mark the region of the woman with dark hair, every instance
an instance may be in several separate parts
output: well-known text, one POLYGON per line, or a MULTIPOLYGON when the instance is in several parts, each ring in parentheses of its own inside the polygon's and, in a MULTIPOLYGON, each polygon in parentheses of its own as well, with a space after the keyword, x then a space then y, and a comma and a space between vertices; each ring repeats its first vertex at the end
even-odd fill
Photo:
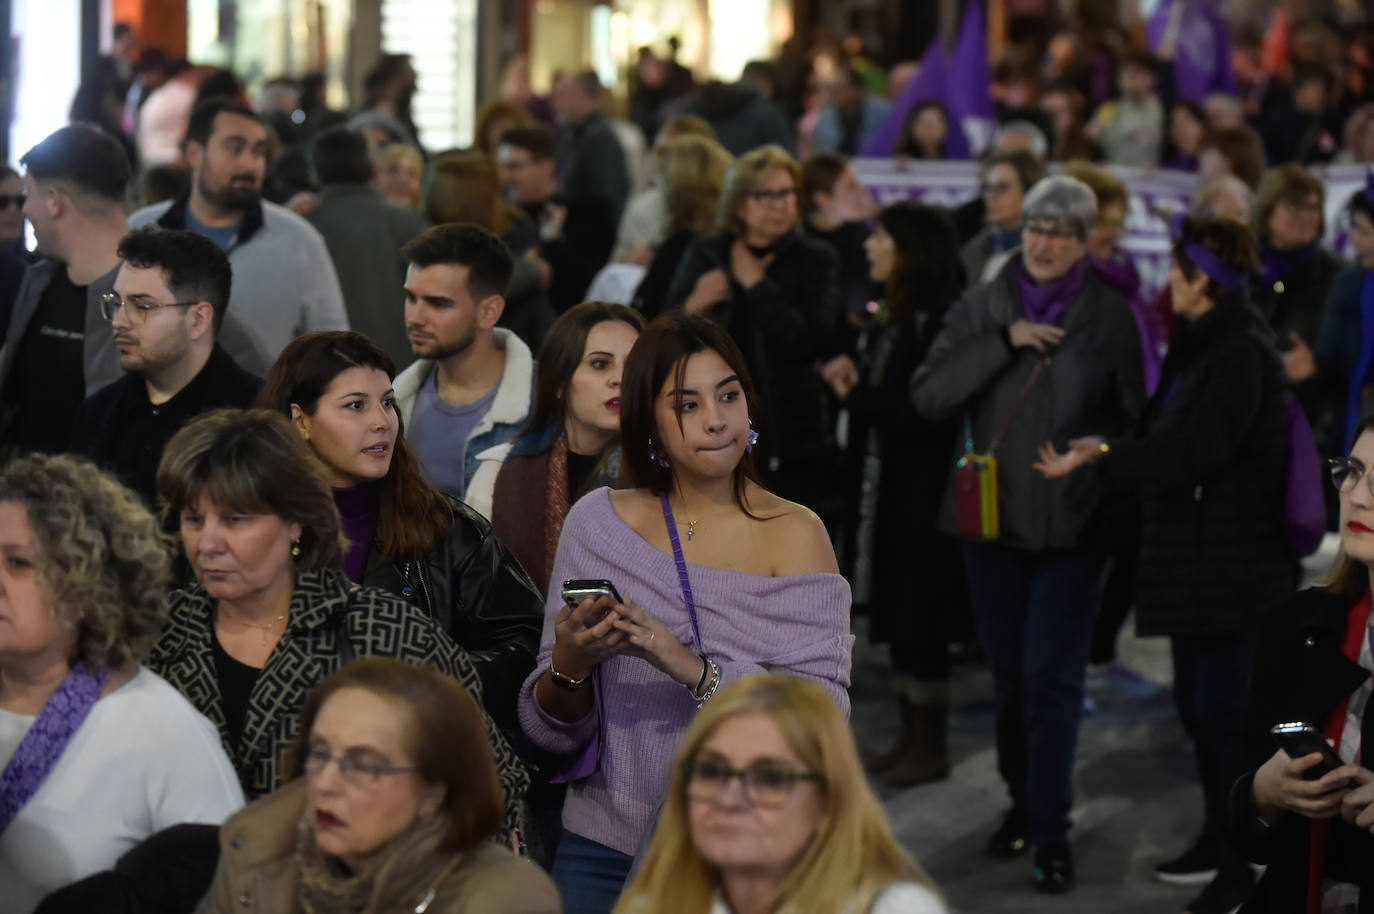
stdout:
MULTIPOLYGON (((168 518, 179 522, 181 541, 198 581, 172 594, 168 618, 147 664, 175 686, 216 725, 248 799, 259 798, 283 785, 285 753, 300 731, 300 712, 310 691, 322 677, 359 656, 387 656, 433 667, 459 681, 481 702, 483 685, 471 659, 429 616, 402 597, 351 582, 341 569, 350 550, 325 469, 290 422, 279 412, 223 410, 200 417, 183 428, 167 445, 159 468, 158 489, 168 518)), ((506 796, 506 836, 520 826, 520 804, 529 779, 500 730, 489 719, 486 724, 506 796)), ((357 442, 369 447, 378 439, 357 442)))
POLYGON ((562 314, 550 330, 539 353, 535 397, 528 422, 514 440, 483 451, 466 495, 467 504, 490 519, 495 534, 509 546, 545 597, 563 522, 572 504, 592 489, 613 483, 619 471, 621 375, 626 357, 644 326, 643 317, 627 306, 587 301, 562 314))
POLYGON ((834 252, 839 262, 839 282, 845 323, 851 325, 861 324, 869 318, 868 306, 875 298, 877 288, 869 276, 869 265, 864 253, 864 243, 869 234, 867 222, 874 214, 876 207, 848 160, 836 154, 824 153, 810 157, 802 166, 800 200, 803 230, 809 237, 826 245, 834 252))
POLYGON ((524 570, 481 515, 430 485, 408 445, 392 389, 395 367, 384 351, 361 333, 333 330, 300 337, 283 350, 268 375, 257 405, 286 415, 325 468, 349 543, 342 567, 351 581, 402 597, 432 618, 469 655, 482 683, 485 708, 502 727, 515 729, 515 695, 533 665, 542 615, 541 598, 524 570))
POLYGON ((870 768, 894 785, 908 786, 945 776, 948 771, 946 731, 949 686, 948 617, 962 590, 957 543, 936 525, 957 424, 954 419, 927 423, 915 409, 909 393, 910 379, 942 326, 946 312, 962 293, 965 280, 958 254, 958 236, 943 210, 912 202, 901 202, 884 208, 865 246, 872 279, 885 285, 886 295, 860 344, 859 381, 844 402, 849 410, 871 432, 867 450, 879 461, 878 482, 872 502, 873 539, 870 632, 873 641, 887 641, 894 671, 893 688, 901 714, 901 732, 894 746, 870 762, 870 768), (911 581, 921 580, 919 595, 913 593, 911 581))
POLYGON ((1262 141, 1258 133, 1248 125, 1215 129, 1206 135, 1198 149, 1198 173, 1205 182, 1227 175, 1235 175, 1253 189, 1257 188, 1266 168, 1266 160, 1262 141))
POLYGON ((934 100, 926 100, 915 105, 908 114, 901 134, 893 151, 893 156, 903 156, 920 160, 943 160, 946 156, 946 145, 950 128, 949 115, 943 104, 934 100))
POLYGON ((488 911, 506 914, 560 914, 557 892, 543 871, 490 842, 502 819, 503 797, 478 706, 456 681, 432 669, 387 658, 360 659, 332 673, 313 689, 300 714, 300 732, 291 751, 291 781, 229 819, 220 832, 220 864, 211 890, 198 909, 201 914, 230 914, 250 907, 279 914, 322 911, 385 914, 401 910, 448 914, 488 911))
POLYGON ((1181 855, 1156 867, 1158 879, 1178 883, 1208 882, 1190 911, 1231 911, 1248 897, 1255 880, 1247 863, 1226 836, 1227 791, 1243 770, 1244 704, 1249 685, 1256 609, 1296 587, 1298 564, 1285 530, 1289 451, 1287 389, 1278 355, 1265 322, 1248 304, 1249 277, 1261 267, 1255 243, 1248 230, 1227 220, 1188 220, 1174 246, 1175 267, 1170 274, 1172 302, 1179 319, 1158 387, 1133 436, 1075 438, 1062 455, 1047 443, 1036 467, 1049 479, 1063 476, 1088 463, 1099 464, 1099 479, 1108 490, 1141 495, 1141 540, 1136 609, 1138 635, 1171 637, 1175 700, 1185 729, 1193 741, 1205 802, 1201 836, 1181 855))
POLYGON ((1172 170, 1190 172, 1197 170, 1199 153, 1208 130, 1207 117, 1201 105, 1189 99, 1178 99, 1174 104, 1168 115, 1168 125, 1162 167, 1172 170))
POLYGON ((688 248, 666 298, 666 307, 708 317, 726 329, 740 349, 759 390, 752 407, 759 422, 775 430, 760 448, 760 462, 770 486, 782 495, 828 514, 833 490, 829 472, 836 452, 823 379, 815 364, 844 350, 833 332, 844 310, 838 283, 838 259, 830 249, 799 230, 797 198, 801 175, 800 165, 782 148, 771 144, 753 150, 738 158, 728 173, 719 203, 716 234, 701 236, 688 248))
POLYGON ((1319 449, 1325 453, 1343 453, 1353 444, 1355 423, 1360 419, 1374 373, 1374 330, 1367 323, 1374 314, 1374 180, 1369 185, 1352 195, 1346 207, 1350 220, 1350 240, 1355 253, 1355 262, 1335 276, 1326 300, 1316 347, 1296 346, 1284 355, 1286 373, 1291 383, 1312 386, 1324 392, 1332 408, 1328 416, 1313 425, 1319 449))
POLYGON ((1230 788, 1228 818, 1231 837, 1248 860, 1267 867, 1245 912, 1263 914, 1367 911, 1374 894, 1374 837, 1374 775, 1360 749, 1374 744, 1368 707, 1374 663, 1371 659, 1371 580, 1374 576, 1374 492, 1368 475, 1374 464, 1374 417, 1356 423, 1347 456, 1331 460, 1331 478, 1339 494, 1341 553, 1327 583, 1289 596, 1265 612, 1259 623, 1253 668, 1274 673, 1253 678, 1241 751, 1248 771, 1230 788), (1307 722, 1320 731, 1345 764, 1327 766, 1317 751, 1291 756, 1277 745, 1269 728, 1287 722, 1307 722))
POLYGON ((569 914, 609 913, 665 790, 674 751, 692 716, 722 685, 764 669, 819 681, 847 714, 851 646, 848 585, 839 574, 826 530, 810 510, 772 494, 760 483, 750 453, 758 439, 751 426, 752 385, 742 354, 719 325, 698 315, 670 314, 657 319, 641 334, 626 362, 622 390, 622 480, 630 489, 593 491, 579 501, 565 519, 551 580, 606 580, 616 593, 567 605, 556 587, 550 595, 537 670, 526 682, 519 701, 525 733, 544 750, 579 756, 564 778, 571 783, 563 811, 564 833, 552 869, 569 914))

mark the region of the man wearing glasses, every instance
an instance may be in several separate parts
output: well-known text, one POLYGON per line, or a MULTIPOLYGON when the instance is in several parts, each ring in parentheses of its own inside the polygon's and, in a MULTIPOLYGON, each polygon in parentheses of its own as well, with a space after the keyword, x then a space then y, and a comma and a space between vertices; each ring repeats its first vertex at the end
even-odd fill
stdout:
POLYGON ((250 407, 263 382, 246 372, 216 343, 231 293, 231 267, 227 256, 215 243, 196 233, 147 227, 130 233, 120 242, 117 253, 121 261, 112 289, 101 297, 101 311, 126 375, 87 399, 78 412, 71 450, 83 453, 110 470, 151 505, 155 503, 157 469, 165 443, 187 422, 210 409, 250 407))
POLYGON ((41 260, 28 268, 15 298, 0 354, 0 457, 29 452, 61 453, 69 446, 72 418, 85 396, 120 377, 119 364, 99 312, 99 296, 111 289, 119 259, 115 249, 129 228, 123 210, 123 194, 132 169, 120 142, 91 125, 75 124, 57 130, 26 153, 21 162, 26 167, 23 212, 33 226, 41 260))

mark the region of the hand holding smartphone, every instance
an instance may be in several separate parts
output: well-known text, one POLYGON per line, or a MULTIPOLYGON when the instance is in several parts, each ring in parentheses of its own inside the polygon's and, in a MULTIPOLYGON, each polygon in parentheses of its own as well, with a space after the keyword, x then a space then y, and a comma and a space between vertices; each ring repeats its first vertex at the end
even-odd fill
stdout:
MULTIPOLYGON (((562 596, 566 605, 575 609, 588 597, 594 600, 605 598, 609 600, 612 606, 622 604, 623 601, 612 582, 604 579, 571 579, 563 581, 562 596)), ((595 618, 588 619, 586 624, 590 626, 599 623, 610 611, 609 607, 595 618)))
POLYGON ((1342 767, 1345 763, 1313 724, 1306 722, 1288 722, 1275 725, 1270 732, 1274 735, 1280 746, 1291 759, 1295 760, 1314 753, 1322 754, 1322 761, 1307 770, 1302 777, 1308 781, 1318 780, 1330 772, 1342 767))

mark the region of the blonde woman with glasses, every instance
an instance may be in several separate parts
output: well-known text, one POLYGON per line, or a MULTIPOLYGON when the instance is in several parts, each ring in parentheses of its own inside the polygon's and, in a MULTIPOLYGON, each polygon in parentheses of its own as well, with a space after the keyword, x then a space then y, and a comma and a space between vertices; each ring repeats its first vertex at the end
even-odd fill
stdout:
POLYGON ((830 695, 817 683, 790 677, 768 675, 743 678, 707 704, 684 736, 660 823, 639 872, 620 899, 614 914, 646 914, 668 910, 693 914, 938 914, 946 910, 929 877, 896 841, 881 806, 867 785, 847 723, 830 695))

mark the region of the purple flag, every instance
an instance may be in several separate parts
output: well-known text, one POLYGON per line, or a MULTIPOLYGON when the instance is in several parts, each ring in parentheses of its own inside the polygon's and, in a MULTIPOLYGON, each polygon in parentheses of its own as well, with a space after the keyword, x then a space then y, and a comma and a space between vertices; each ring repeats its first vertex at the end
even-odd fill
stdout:
POLYGON ((923 55, 918 75, 894 102, 887 118, 862 149, 861 156, 889 157, 899 141, 909 113, 920 102, 932 99, 943 104, 949 116, 949 134, 946 143, 946 159, 971 159, 970 132, 975 140, 984 140, 995 117, 994 107, 989 91, 990 81, 986 47, 986 31, 982 0, 970 0, 953 55, 946 51, 939 35, 934 38, 923 55))
POLYGON ((1229 28, 1213 0, 1161 0, 1160 6, 1147 22, 1147 34, 1151 48, 1158 54, 1165 40, 1172 16, 1179 16, 1174 58, 1176 88, 1180 97, 1200 102, 1213 92, 1236 94, 1237 90, 1232 70, 1229 28), (1174 11, 1181 4, 1181 12, 1174 11))

